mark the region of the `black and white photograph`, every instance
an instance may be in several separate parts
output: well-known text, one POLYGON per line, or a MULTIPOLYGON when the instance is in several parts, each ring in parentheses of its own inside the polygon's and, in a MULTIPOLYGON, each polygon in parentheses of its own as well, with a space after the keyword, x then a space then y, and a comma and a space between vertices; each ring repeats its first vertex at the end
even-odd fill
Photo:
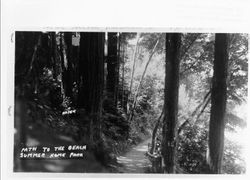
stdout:
POLYGON ((243 180, 249 179, 250 146, 249 141, 250 134, 249 123, 249 74, 250 10, 250 1, 246 0, 237 1, 233 0, 153 0, 104 0, 1 0, 1 72, 0 171, 0 180, 57 179, 63 180, 84 178, 89 179, 101 178, 136 179, 222 179, 220 178, 243 180))
POLYGON ((248 35, 237 33, 192 33, 116 32, 43 32, 15 31, 15 112, 14 125, 15 129, 14 152, 14 172, 66 172, 89 173, 140 173, 197 174, 244 174, 246 169, 244 142, 241 138, 245 132, 247 117, 246 104, 247 100, 248 62, 247 56, 248 50, 248 35))

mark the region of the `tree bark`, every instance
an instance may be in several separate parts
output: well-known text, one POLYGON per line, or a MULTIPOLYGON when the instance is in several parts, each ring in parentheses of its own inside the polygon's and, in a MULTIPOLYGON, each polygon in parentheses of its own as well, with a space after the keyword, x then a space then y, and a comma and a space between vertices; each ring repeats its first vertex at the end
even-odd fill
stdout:
POLYGON ((29 69, 27 73, 27 76, 29 76, 33 68, 35 59, 37 58, 37 53, 40 46, 41 46, 42 34, 40 34, 38 38, 38 42, 37 43, 34 47, 34 51, 32 55, 31 62, 30 61, 29 69))
POLYGON ((72 33, 70 32, 64 32, 64 40, 65 56, 67 60, 67 68, 65 68, 65 83, 66 85, 65 90, 65 94, 66 96, 71 98, 72 101, 73 99, 72 91, 73 87, 73 76, 72 59, 72 33))
POLYGON ((56 40, 56 36, 55 32, 51 32, 50 35, 51 42, 50 53, 51 63, 52 61, 53 77, 55 79, 57 79, 58 72, 57 67, 57 47, 56 40))
POLYGON ((158 128, 160 124, 160 122, 164 113, 164 109, 163 109, 160 116, 159 117, 157 121, 153 130, 152 137, 151 148, 150 153, 153 154, 155 150, 155 143, 156 135, 158 128))
POLYGON ((14 138, 15 138, 14 145, 15 146, 14 151, 14 155, 15 161, 14 168, 18 170, 18 171, 22 171, 26 170, 26 164, 24 160, 20 159, 20 153, 22 148, 26 147, 27 139, 26 130, 27 132, 26 126, 28 118, 29 118, 27 114, 27 104, 25 98, 15 95, 15 112, 14 127, 16 131, 14 138))
POLYGON ((124 81, 125 75, 125 45, 123 45, 122 48, 122 62, 121 60, 122 66, 122 78, 121 87, 122 87, 121 94, 121 106, 125 111, 126 107, 126 104, 124 102, 124 83, 125 79, 124 81))
POLYGON ((72 100, 72 89, 73 85, 72 78, 72 69, 71 54, 71 50, 70 50, 72 43, 72 34, 70 33, 61 33, 60 36, 60 55, 61 59, 62 75, 63 94, 63 97, 70 97, 72 100))
POLYGON ((78 101, 78 106, 85 109, 86 113, 90 117, 89 134, 90 143, 94 143, 97 145, 102 143, 101 134, 101 127, 102 105, 103 96, 104 74, 104 41, 105 37, 104 33, 80 33, 80 63, 79 61, 80 68, 80 75, 81 83, 78 101))
POLYGON ((175 173, 175 165, 177 137, 177 125, 178 105, 179 83, 179 78, 180 56, 181 34, 177 33, 170 33, 166 35, 166 65, 165 88, 165 97, 164 101, 165 105, 165 110, 163 123, 163 127, 162 154, 164 162, 164 173, 175 173))
POLYGON ((115 102, 115 106, 117 107, 119 99, 120 90, 119 85, 120 75, 120 71, 121 55, 121 33, 118 33, 117 51, 117 62, 116 77, 116 87, 115 102))
POLYGON ((209 129, 209 145, 208 162, 210 169, 210 173, 217 174, 221 173, 221 168, 223 156, 224 141, 225 117, 226 106, 227 96, 227 87, 226 80, 227 82, 228 52, 228 34, 216 34, 215 37, 214 65, 214 73, 212 81, 211 104, 211 111, 209 129))
POLYGON ((117 100, 118 86, 117 77, 119 77, 118 70, 118 57, 117 44, 118 42, 117 33, 108 33, 108 49, 107 68, 107 94, 108 98, 110 98, 114 106, 116 106, 117 100))
POLYGON ((138 49, 138 45, 140 37, 140 33, 137 33, 136 42, 135 49, 133 53, 133 65, 131 75, 130 89, 128 90, 130 90, 130 94, 131 94, 133 85, 134 76, 135 68, 136 60, 136 56, 138 49))

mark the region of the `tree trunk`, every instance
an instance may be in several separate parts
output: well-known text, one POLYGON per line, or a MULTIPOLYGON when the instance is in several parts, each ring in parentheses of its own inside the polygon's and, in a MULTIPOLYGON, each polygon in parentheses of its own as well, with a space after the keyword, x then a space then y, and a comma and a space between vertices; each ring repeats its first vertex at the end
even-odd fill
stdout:
POLYGON ((156 48, 159 42, 160 38, 159 38, 155 44, 153 49, 150 55, 145 67, 142 75, 140 79, 139 84, 136 90, 133 101, 132 108, 131 108, 129 121, 130 123, 133 119, 135 108, 136 108, 137 98, 139 94, 140 89, 144 78, 149 64, 153 56, 156 51, 156 48))
POLYGON ((57 67, 57 47, 56 40, 56 36, 55 32, 51 32, 50 34, 51 42, 50 55, 52 64, 53 74, 53 78, 56 79, 57 79, 58 72, 57 67))
POLYGON ((27 104, 25 98, 16 96, 15 94, 15 112, 14 127, 16 131, 14 138, 15 138, 14 143, 15 148, 14 149, 14 155, 15 161, 14 168, 18 170, 16 171, 24 171, 26 167, 25 165, 26 165, 25 161, 20 158, 20 153, 22 148, 26 147, 27 140, 26 131, 27 131, 26 124, 29 117, 28 118, 27 111, 27 104))
POLYGON ((69 40, 70 41, 72 45, 72 37, 68 37, 71 36, 71 33, 61 33, 60 36, 60 52, 62 71, 62 76, 63 92, 63 96, 66 97, 70 97, 72 100, 72 68, 70 58, 70 50, 68 49, 71 48, 66 46, 70 46, 69 40))
POLYGON ((64 41, 63 39, 63 35, 64 34, 60 33, 60 52, 59 50, 60 55, 61 69, 60 67, 61 71, 60 69, 61 75, 61 90, 62 98, 65 99, 65 88, 66 84, 65 81, 66 83, 65 79, 66 77, 65 70, 65 64, 67 64, 66 60, 67 62, 67 60, 64 55, 65 55, 64 49, 65 50, 63 45, 64 41))
POLYGON ((160 122, 164 113, 164 109, 163 109, 160 116, 159 117, 157 121, 153 130, 152 137, 151 148, 150 153, 153 154, 155 150, 155 143, 156 135, 158 128, 160 124, 160 122))
POLYGON ((225 119, 224 119, 226 107, 227 93, 227 83, 226 85, 227 77, 228 55, 228 39, 227 34, 215 34, 215 41, 214 64, 214 73, 212 82, 211 103, 211 111, 209 129, 209 148, 208 163, 210 168, 210 172, 216 174, 221 173, 221 168, 223 156, 224 140, 225 119))
POLYGON ((164 167, 164 173, 175 173, 175 165, 177 137, 177 129, 176 131, 177 125, 178 103, 179 80, 180 52, 181 38, 181 34, 177 33, 170 33, 166 35, 166 65, 165 88, 165 97, 164 101, 165 105, 165 110, 163 124, 162 154, 165 166, 164 167))
POLYGON ((72 59, 72 33, 70 32, 65 32, 64 35, 64 39, 65 41, 64 46, 66 50, 66 55, 65 53, 67 60, 67 68, 65 73, 66 75, 66 79, 65 77, 66 82, 64 82, 68 85, 66 85, 65 94, 66 96, 71 98, 72 101, 73 99, 72 93, 73 85, 73 76, 72 59))
POLYGON ((130 94, 131 94, 133 85, 134 74, 135 70, 136 58, 137 51, 138 49, 138 45, 140 37, 140 33, 137 33, 136 42, 135 48, 133 54, 133 65, 131 75, 130 89, 128 90, 130 90, 130 94))
POLYGON ((99 145, 102 143, 101 136, 101 127, 102 105, 103 95, 104 73, 104 40, 105 36, 104 33, 80 33, 80 63, 79 61, 80 68, 80 75, 81 83, 78 101, 78 106, 85 109, 86 113, 90 119, 89 130, 89 137, 90 143, 95 143, 95 145, 99 145))
POLYGON ((121 88, 122 86, 121 95, 121 106, 125 111, 126 107, 126 104, 124 102, 124 87, 125 83, 124 85, 125 71, 125 45, 123 45, 122 56, 122 62, 121 60, 122 66, 122 77, 121 88))
POLYGON ((117 33, 108 33, 108 49, 107 68, 107 95, 110 100, 111 100, 113 105, 115 106, 117 101, 116 97, 117 97, 118 88, 117 75, 119 78, 118 69, 118 60, 117 41, 118 43, 117 33))
POLYGON ((118 37, 117 48, 117 62, 116 77, 116 89, 115 106, 117 107, 119 99, 120 90, 119 90, 120 88, 119 87, 120 71, 121 54, 121 33, 118 33, 118 37))
MULTIPOLYGON (((79 42, 81 40, 77 38, 79 38, 79 34, 75 32, 72 40, 72 60, 73 76, 73 83, 77 84, 76 85, 76 88, 79 89, 80 79, 79 60, 79 56, 80 52, 79 54, 80 49, 79 42)), ((75 104, 77 104, 77 96, 73 96, 75 97, 75 104)))

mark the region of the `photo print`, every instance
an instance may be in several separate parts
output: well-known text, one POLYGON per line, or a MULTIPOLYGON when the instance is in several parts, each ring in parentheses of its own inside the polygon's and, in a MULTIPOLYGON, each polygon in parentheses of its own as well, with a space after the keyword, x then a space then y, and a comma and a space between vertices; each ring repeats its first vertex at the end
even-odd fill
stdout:
POLYGON ((14 135, 14 172, 95 173, 122 173, 135 174, 154 173, 161 174, 165 173, 190 174, 245 174, 246 168, 246 152, 244 138, 246 131, 247 116, 248 48, 248 34, 232 33, 143 32, 118 32, 102 31, 98 32, 54 31, 15 31, 14 94, 15 98, 14 135))

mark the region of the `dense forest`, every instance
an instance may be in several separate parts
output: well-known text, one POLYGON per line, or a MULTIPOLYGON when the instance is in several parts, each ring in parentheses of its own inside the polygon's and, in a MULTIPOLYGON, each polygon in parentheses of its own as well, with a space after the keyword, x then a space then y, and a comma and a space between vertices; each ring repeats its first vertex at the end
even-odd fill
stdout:
POLYGON ((189 174, 240 174, 245 173, 245 147, 241 137, 244 136, 247 118, 246 114, 248 70, 248 36, 244 34, 202 33, 156 33, 90 32, 15 32, 15 128, 14 171, 21 172, 94 172, 117 173, 166 173, 189 174), (83 158, 75 159, 21 159, 19 155, 21 147, 62 145, 73 144, 86 145, 87 149, 83 158))

